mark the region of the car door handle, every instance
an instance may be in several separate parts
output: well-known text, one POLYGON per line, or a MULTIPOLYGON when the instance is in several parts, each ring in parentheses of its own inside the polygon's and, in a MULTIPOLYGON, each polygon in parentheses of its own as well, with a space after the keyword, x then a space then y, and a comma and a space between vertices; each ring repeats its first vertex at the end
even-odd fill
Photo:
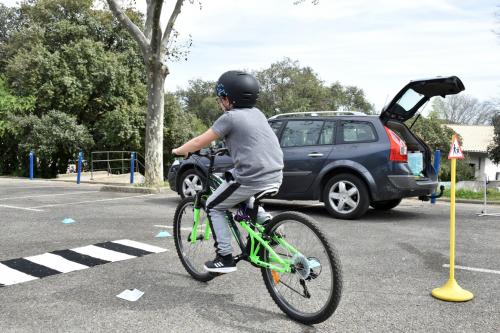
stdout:
POLYGON ((308 154, 309 157, 321 157, 324 155, 321 153, 314 153, 316 152, 308 154))

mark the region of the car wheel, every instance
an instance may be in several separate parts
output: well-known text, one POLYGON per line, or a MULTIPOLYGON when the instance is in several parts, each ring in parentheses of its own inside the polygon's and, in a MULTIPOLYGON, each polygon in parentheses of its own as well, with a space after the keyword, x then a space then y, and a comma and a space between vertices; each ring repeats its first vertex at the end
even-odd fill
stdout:
POLYGON ((389 210, 396 207, 397 206, 401 203, 402 199, 403 198, 399 198, 399 199, 388 200, 382 201, 378 201, 370 203, 370 204, 374 209, 379 210, 389 210))
POLYGON ((183 198, 194 196, 195 194, 203 189, 203 175, 197 170, 193 169, 189 169, 182 173, 179 182, 179 195, 183 198))
POLYGON ((364 182, 356 176, 349 174, 340 174, 330 179, 323 190, 323 200, 327 209, 331 215, 337 218, 344 219, 355 219, 360 217, 365 214, 369 206, 369 194, 366 186, 364 182))

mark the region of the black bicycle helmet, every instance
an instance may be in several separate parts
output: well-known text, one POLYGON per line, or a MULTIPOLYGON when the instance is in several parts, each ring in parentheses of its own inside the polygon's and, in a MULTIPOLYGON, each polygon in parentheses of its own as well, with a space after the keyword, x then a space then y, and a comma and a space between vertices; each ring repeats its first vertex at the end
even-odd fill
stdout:
POLYGON ((237 108, 247 108, 255 106, 258 97, 259 89, 259 85, 255 77, 250 74, 240 71, 228 71, 221 75, 216 85, 216 93, 218 97, 228 97, 233 106, 237 108))

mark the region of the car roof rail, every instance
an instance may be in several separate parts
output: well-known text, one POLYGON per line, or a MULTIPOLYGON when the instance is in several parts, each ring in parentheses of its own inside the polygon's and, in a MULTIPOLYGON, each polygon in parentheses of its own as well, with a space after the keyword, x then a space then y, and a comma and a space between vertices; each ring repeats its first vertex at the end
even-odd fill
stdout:
POLYGON ((331 115, 332 116, 350 115, 359 116, 366 116, 367 114, 357 111, 309 111, 307 112, 302 112, 284 113, 272 116, 273 117, 268 118, 268 120, 272 120, 277 119, 284 117, 308 117, 327 116, 331 115))

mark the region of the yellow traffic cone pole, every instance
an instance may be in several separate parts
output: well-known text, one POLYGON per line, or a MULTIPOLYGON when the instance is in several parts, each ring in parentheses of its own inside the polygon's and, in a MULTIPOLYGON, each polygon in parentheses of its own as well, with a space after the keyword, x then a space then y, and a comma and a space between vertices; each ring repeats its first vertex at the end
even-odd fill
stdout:
POLYGON ((439 299, 447 301, 458 302, 467 301, 473 299, 473 294, 470 292, 461 288, 456 281, 454 276, 455 250, 455 192, 456 170, 456 160, 454 157, 451 161, 451 186, 450 190, 451 194, 450 201, 450 263, 449 278, 445 285, 439 288, 435 288, 432 292, 432 296, 439 299))
POLYGON ((455 258, 455 226, 456 208, 455 210, 456 204, 456 198, 455 194, 456 190, 455 184, 456 180, 456 159, 451 159, 451 170, 450 203, 451 201, 450 208, 450 253, 449 276, 449 280, 455 280, 454 274, 455 258))

